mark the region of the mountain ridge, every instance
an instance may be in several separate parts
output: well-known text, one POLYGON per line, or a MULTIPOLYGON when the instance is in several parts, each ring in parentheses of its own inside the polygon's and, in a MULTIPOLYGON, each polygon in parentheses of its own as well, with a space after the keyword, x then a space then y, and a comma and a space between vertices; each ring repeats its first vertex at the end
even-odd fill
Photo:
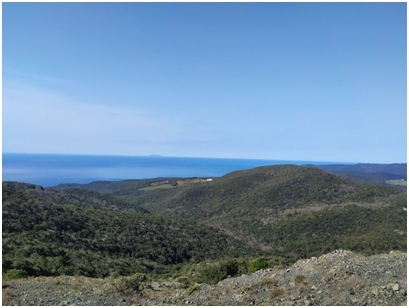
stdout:
POLYGON ((358 164, 350 165, 340 164, 320 165, 314 166, 329 172, 347 177, 353 180, 367 184, 384 185, 388 185, 387 180, 394 180, 407 179, 407 163, 380 164, 376 164, 360 163, 358 164))
POLYGON ((369 252, 368 240, 378 253, 383 249, 376 239, 376 233, 381 232, 384 237, 382 243, 389 241, 389 249, 404 246, 404 240, 393 229, 406 230, 406 222, 402 216, 406 200, 406 192, 395 188, 362 184, 340 176, 331 174, 318 168, 313 168, 288 165, 280 166, 260 167, 248 170, 232 172, 209 183, 202 183, 175 192, 169 196, 162 194, 160 199, 144 208, 157 214, 190 219, 221 228, 228 234, 232 234, 245 240, 254 247, 259 247, 267 252, 288 257, 294 260, 301 257, 309 257, 324 253, 340 245, 369 252), (357 243, 354 237, 362 239, 362 244, 357 243), (297 225, 305 226, 304 230, 297 225))

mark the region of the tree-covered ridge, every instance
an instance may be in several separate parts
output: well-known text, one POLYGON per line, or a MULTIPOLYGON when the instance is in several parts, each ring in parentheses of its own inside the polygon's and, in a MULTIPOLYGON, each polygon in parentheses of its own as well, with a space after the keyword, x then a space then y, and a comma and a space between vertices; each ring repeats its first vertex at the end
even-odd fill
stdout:
POLYGON ((2 223, 3 233, 3 272, 12 269, 24 270, 28 275, 82 275, 92 277, 104 277, 111 274, 127 275, 137 272, 164 272, 166 266, 191 261, 210 260, 228 256, 240 256, 260 253, 256 249, 250 250, 247 246, 213 228, 198 225, 191 222, 172 219, 145 214, 77 206, 59 205, 46 201, 37 195, 30 194, 12 185, 5 184, 3 188, 3 219, 2 223))
POLYGON ((212 182, 194 186, 184 190, 179 190, 167 199, 161 199, 147 208, 152 212, 192 219, 223 228, 227 233, 244 238, 250 243, 254 244, 275 255, 285 256, 293 259, 314 256, 342 247, 365 253, 385 252, 391 249, 406 249, 406 231, 402 234, 393 230, 406 230, 406 215, 403 209, 406 205, 406 193, 401 190, 389 187, 362 184, 315 168, 292 166, 274 166, 257 168, 250 170, 233 172, 212 182))
POLYGON ((69 189, 77 188, 102 193, 114 197, 134 206, 144 208, 145 210, 157 204, 162 204, 167 202, 167 200, 180 191, 184 191, 190 187, 199 185, 200 184, 178 185, 179 180, 186 181, 190 181, 198 178, 154 178, 150 179, 138 179, 118 181, 98 181, 87 184, 61 184, 52 188, 59 191, 65 191, 69 189), (162 189, 148 190, 145 188, 150 188, 153 183, 161 182, 162 181, 166 181, 171 185, 173 189, 162 189))
POLYGON ((12 182, 3 182, 3 188, 8 187, 12 187, 26 192, 29 194, 38 196, 44 200, 56 203, 62 205, 76 205, 98 209, 108 209, 126 211, 145 213, 149 212, 143 208, 127 202, 123 200, 109 196, 109 195, 78 188, 70 188, 62 190, 57 190, 48 188, 44 188, 40 186, 26 183, 12 182))
POLYGON ((233 172, 211 182, 193 186, 186 189, 177 191, 167 199, 162 199, 153 206, 145 208, 153 212, 175 214, 201 219, 207 219, 224 213, 233 215, 249 213, 254 215, 264 209, 279 211, 294 208, 310 206, 318 204, 339 204, 347 202, 375 203, 391 196, 405 194, 400 190, 390 187, 373 186, 355 182, 346 178, 328 173, 317 168, 304 167, 289 165, 262 167, 249 170, 233 172))
POLYGON ((88 184, 61 184, 51 188, 59 190, 71 188, 78 188, 85 189, 102 193, 115 195, 117 193, 125 193, 134 192, 142 188, 147 187, 154 182, 164 181, 168 181, 172 185, 176 186, 177 181, 182 178, 167 177, 169 178, 158 177, 160 178, 144 179, 133 179, 118 181, 98 181, 92 182, 88 184))

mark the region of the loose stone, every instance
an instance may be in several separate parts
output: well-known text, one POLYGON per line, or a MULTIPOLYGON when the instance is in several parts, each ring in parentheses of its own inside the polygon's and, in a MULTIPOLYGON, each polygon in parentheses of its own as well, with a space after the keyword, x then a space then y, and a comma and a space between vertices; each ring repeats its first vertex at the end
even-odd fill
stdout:
POLYGON ((377 296, 379 293, 380 292, 376 289, 372 289, 371 292, 373 295, 377 296))

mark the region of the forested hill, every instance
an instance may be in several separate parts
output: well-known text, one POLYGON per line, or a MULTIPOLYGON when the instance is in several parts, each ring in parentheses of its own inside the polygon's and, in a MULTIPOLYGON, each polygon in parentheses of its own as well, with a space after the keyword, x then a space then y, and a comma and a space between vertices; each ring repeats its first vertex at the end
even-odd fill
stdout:
POLYGON ((308 256, 315 256, 342 247, 366 253, 384 252, 390 249, 406 249, 406 228, 406 213, 403 209, 406 205, 406 191, 392 187, 369 185, 356 182, 343 176, 334 175, 318 168, 289 165, 275 165, 233 172, 212 181, 203 181, 176 179, 133 180, 116 182, 94 182, 80 187, 107 193, 159 215, 193 220, 223 229, 225 233, 244 240, 254 247, 258 247, 269 253, 295 259, 308 256), (155 183, 161 183, 168 180, 166 185, 150 186, 155 183), (182 182, 195 184, 178 185, 182 182))
POLYGON ((262 248, 274 254, 297 258, 318 255, 340 247, 366 253, 387 251, 389 249, 406 249, 406 213, 403 209, 406 205, 406 192, 395 188, 358 183, 343 177, 331 174, 317 168, 284 165, 263 167, 242 171, 233 172, 208 183, 202 183, 183 189, 175 190, 171 196, 159 195, 159 201, 139 204, 152 212, 164 215, 192 219, 223 228, 227 233, 246 238, 249 243, 256 243, 262 248))
MULTIPOLYGON (((3 273, 13 270, 21 271, 27 275, 82 275, 90 277, 104 277, 110 275, 129 275, 136 272, 159 273, 168 271, 167 267, 191 261, 197 262, 227 257, 257 255, 261 252, 250 248, 234 238, 225 235, 216 229, 191 222, 145 214, 125 211, 74 205, 60 204, 45 200, 41 195, 27 192, 28 184, 8 183, 3 182, 2 226, 3 238, 2 265, 3 273)), ((41 187, 32 185, 31 189, 42 191, 41 187)))
POLYGON ((40 197, 42 200, 64 205, 76 205, 84 207, 89 207, 97 209, 107 209, 145 213, 149 213, 146 209, 124 201, 120 199, 112 197, 108 195, 88 190, 76 188, 71 188, 62 190, 58 190, 47 188, 43 188, 42 186, 25 183, 15 182, 3 182, 3 193, 7 193, 7 188, 23 191, 31 195, 40 197))
POLYGON ((392 187, 386 187, 362 184, 343 177, 331 174, 317 168, 305 167, 290 165, 277 165, 232 172, 209 183, 203 183, 175 191, 170 197, 146 209, 156 212, 169 212, 172 216, 179 212, 182 216, 206 219, 221 215, 236 215, 248 213, 253 216, 257 213, 261 215, 260 218, 269 216, 269 212, 274 211, 278 212, 291 209, 350 203, 378 203, 396 196, 406 195, 405 192, 392 187))
MULTIPOLYGON (((178 178, 122 181, 118 182, 97 182, 79 186, 89 190, 74 188, 46 189, 35 185, 12 182, 3 182, 3 273, 12 270, 21 270, 30 275, 81 275, 95 277, 104 277, 108 275, 128 275, 136 272, 153 273, 169 272, 169 268, 177 264, 192 264, 207 260, 221 260, 228 257, 244 258, 257 256, 278 257, 289 262, 303 258, 316 256, 341 248, 368 255, 396 250, 406 251, 407 244, 406 191, 392 187, 363 184, 316 168, 287 165, 262 167, 241 171, 236 171, 210 181, 198 178, 182 179, 178 178), (91 191, 90 186, 99 191, 91 191)), ((204 275, 210 279, 224 277, 237 270, 238 260, 222 263, 223 274, 212 268, 206 269, 204 275)))

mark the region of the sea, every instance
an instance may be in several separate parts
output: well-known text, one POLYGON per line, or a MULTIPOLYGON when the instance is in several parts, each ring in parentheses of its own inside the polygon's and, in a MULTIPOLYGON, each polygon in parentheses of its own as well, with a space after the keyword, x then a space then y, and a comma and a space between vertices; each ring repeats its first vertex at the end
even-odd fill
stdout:
POLYGON ((260 166, 290 164, 301 165, 323 165, 334 164, 338 162, 306 161, 278 160, 246 159, 208 158, 200 158, 153 156, 123 156, 101 155, 79 155, 2 153, 2 180, 24 182, 49 187, 70 183, 84 184, 96 181, 116 181, 128 179, 143 179, 161 177, 219 177, 233 171, 249 169, 260 166))

